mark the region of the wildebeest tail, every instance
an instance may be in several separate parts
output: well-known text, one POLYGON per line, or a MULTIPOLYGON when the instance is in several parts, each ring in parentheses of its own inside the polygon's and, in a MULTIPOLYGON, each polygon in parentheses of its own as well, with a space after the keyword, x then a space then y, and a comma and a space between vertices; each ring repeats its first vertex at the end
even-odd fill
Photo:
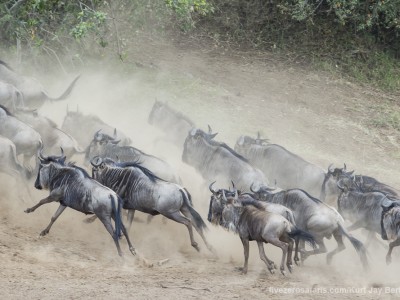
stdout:
POLYGON ((197 227, 202 230, 202 229, 206 230, 208 229, 205 223, 198 212, 195 210, 191 204, 191 198, 189 193, 186 194, 186 190, 181 189, 179 190, 181 193, 185 203, 188 208, 194 222, 197 227))
POLYGON ((115 205, 114 198, 111 194, 109 197, 110 197, 112 206, 112 210, 114 214, 115 218, 115 227, 114 238, 118 238, 117 239, 121 236, 122 229, 121 210, 122 200, 118 195, 117 198, 118 204, 116 209, 115 205))
POLYGON ((51 97, 46 93, 43 92, 44 96, 48 98, 47 99, 54 101, 63 100, 67 98, 71 92, 76 82, 80 77, 80 75, 78 75, 71 83, 61 96, 57 97, 51 97))
POLYGON ((338 223, 339 230, 341 231, 343 235, 347 237, 350 241, 351 243, 358 253, 362 262, 364 269, 368 269, 369 266, 367 256, 367 251, 365 247, 362 242, 355 238, 350 235, 342 225, 341 223, 338 223))
POLYGON ((300 229, 296 227, 293 228, 295 229, 290 230, 292 231, 288 233, 289 237, 293 238, 294 239, 299 239, 303 240, 307 243, 314 249, 316 249, 317 245, 314 236, 307 232, 300 229))
POLYGON ((185 188, 184 189, 185 193, 186 192, 189 202, 192 207, 194 207, 192 200, 192 197, 188 190, 185 188))

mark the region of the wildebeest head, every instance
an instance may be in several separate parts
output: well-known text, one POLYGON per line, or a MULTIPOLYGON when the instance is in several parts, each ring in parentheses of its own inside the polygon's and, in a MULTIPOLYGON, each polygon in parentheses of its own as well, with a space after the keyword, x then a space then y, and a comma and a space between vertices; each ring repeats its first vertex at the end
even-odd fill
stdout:
POLYGON ((225 195, 222 196, 226 199, 226 203, 224 207, 221 216, 221 221, 220 225, 224 227, 226 229, 230 231, 237 232, 237 226, 242 208, 242 206, 236 202, 234 198, 225 198, 225 195))
POLYGON ((262 139, 259 132, 258 131, 257 138, 253 138, 249 136, 245 136, 243 135, 239 137, 236 143, 235 148, 248 148, 254 145, 258 145, 259 146, 263 145, 269 141, 268 139, 262 139))
POLYGON ((253 183, 250 187, 251 192, 254 194, 254 198, 261 201, 265 201, 272 192, 273 190, 274 192, 275 188, 271 188, 267 186, 264 185, 260 186, 258 190, 253 189, 253 183))
POLYGON ((108 165, 115 165, 115 163, 112 159, 108 158, 106 158, 102 159, 101 157, 97 156, 96 156, 92 158, 90 162, 92 166, 92 178, 98 181, 100 181, 102 174, 107 168, 108 165))
POLYGON ((64 151, 62 147, 60 147, 61 151, 61 155, 59 156, 54 155, 46 156, 43 155, 43 147, 39 150, 38 157, 38 158, 41 164, 48 164, 51 162, 57 163, 61 165, 65 165, 66 156, 64 155, 64 151))
POLYGON ((210 200, 209 210, 208 215, 208 221, 215 225, 221 225, 222 219, 222 213, 224 206, 225 205, 227 201, 227 197, 232 197, 236 199, 237 199, 238 196, 237 191, 223 190, 225 189, 214 190, 213 187, 215 181, 209 185, 209 189, 212 194, 210 200))
POLYGON ((201 156, 202 149, 201 145, 210 141, 218 134, 216 133, 212 134, 211 132, 207 133, 200 129, 194 128, 188 133, 188 135, 185 140, 183 153, 182 158, 183 162, 188 163, 198 160, 201 156))
POLYGON ((105 146, 108 144, 112 144, 117 145, 120 141, 121 140, 117 140, 117 133, 116 129, 114 129, 114 133, 112 137, 109 135, 101 132, 101 129, 95 133, 91 142, 87 148, 86 151, 85 158, 88 159, 95 157, 93 156, 101 155, 105 146))
POLYGON ((343 175, 339 176, 337 183, 337 187, 343 192, 345 193, 349 191, 361 191, 359 186, 355 180, 355 176, 350 176, 346 174, 347 175, 343 175))
POLYGON ((49 189, 50 181, 50 166, 55 162, 50 162, 46 164, 40 163, 39 165, 38 174, 34 184, 35 188, 40 190, 45 189, 49 189))

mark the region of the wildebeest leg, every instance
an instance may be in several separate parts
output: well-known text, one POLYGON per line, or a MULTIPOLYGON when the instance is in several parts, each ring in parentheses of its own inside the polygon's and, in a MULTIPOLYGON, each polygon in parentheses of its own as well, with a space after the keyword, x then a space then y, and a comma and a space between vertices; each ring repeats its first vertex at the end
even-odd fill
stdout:
POLYGON ((65 209, 67 207, 61 204, 60 205, 54 215, 52 216, 51 221, 47 227, 40 233, 40 236, 44 236, 48 234, 50 229, 51 228, 53 224, 65 209))
POLYGON ((190 237, 191 245, 198 251, 200 251, 200 249, 198 245, 195 241, 193 236, 192 223, 190 219, 182 215, 181 215, 179 211, 169 214, 166 214, 165 217, 166 217, 177 222, 185 225, 188 229, 190 237))
POLYGON ((274 262, 272 260, 268 259, 265 253, 263 245, 264 243, 260 241, 257 241, 258 248, 259 250, 259 254, 261 259, 266 265, 271 274, 274 274, 274 270, 276 269, 274 262))
POLYGON ((135 210, 131 209, 129 210, 128 211, 127 218, 128 226, 128 230, 129 232, 132 226, 133 221, 135 212, 135 210))
MULTIPOLYGON (((209 251, 216 255, 216 251, 215 250, 208 242, 204 235, 203 229, 197 226, 195 221, 192 221, 192 225, 193 225, 195 229, 201 237, 204 242, 206 246, 209 251)), ((181 210, 182 214, 186 217, 192 220, 192 217, 190 212, 186 207, 182 207, 181 210)))
POLYGON ((33 171, 33 169, 30 163, 31 163, 31 156, 24 154, 23 157, 23 165, 27 170, 30 173, 34 172, 33 171))
POLYGON ((331 264, 332 259, 334 255, 342 251, 346 248, 343 242, 343 236, 341 232, 338 229, 333 232, 333 236, 338 244, 338 247, 332 251, 327 254, 327 263, 328 265, 331 264))
MULTIPOLYGON (((128 235, 126 228, 122 222, 121 223, 121 229, 127 241, 129 248, 130 252, 134 255, 136 255, 136 253, 135 249, 132 244, 128 235)), ((113 217, 113 219, 115 223, 115 218, 113 215, 112 219, 113 217)))
POLYGON ((281 236, 280 240, 288 244, 287 257, 287 259, 286 264, 288 269, 291 274, 293 269, 292 255, 294 243, 293 239, 288 236, 284 236, 286 235, 282 236, 281 236))
POLYGON ((283 275, 287 275, 285 273, 284 267, 287 254, 288 250, 288 245, 284 242, 275 237, 276 238, 266 239, 264 238, 267 242, 272 244, 282 249, 282 257, 280 266, 280 270, 283 275))
POLYGON ((41 200, 34 206, 30 208, 28 208, 23 212, 28 213, 29 213, 33 212, 39 207, 45 204, 53 202, 60 200, 52 195, 49 195, 49 196, 41 200))
POLYGON ((113 227, 111 223, 111 219, 112 218, 101 215, 98 215, 99 220, 102 222, 106 229, 112 237, 116 245, 119 256, 122 256, 122 252, 120 248, 119 242, 119 238, 117 234, 115 234, 113 227))
POLYGON ((249 240, 241 237, 242 245, 243 243, 244 253, 244 265, 241 271, 242 271, 243 274, 247 274, 248 268, 249 249, 249 240))
POLYGON ((394 241, 389 244, 389 250, 386 256, 386 263, 389 264, 390 264, 392 260, 391 257, 392 251, 394 247, 399 246, 400 246, 400 238, 398 238, 398 239, 394 241))
POLYGON ((313 250, 309 251, 305 251, 303 252, 305 257, 306 258, 311 255, 315 255, 325 253, 327 252, 327 249, 324 243, 323 238, 324 237, 316 237, 315 240, 318 246, 318 249, 313 250))
MULTIPOLYGON (((300 240, 297 236, 295 239, 295 253, 294 260, 296 265, 298 266, 300 265, 299 261, 300 261, 298 254, 299 254, 299 246, 300 240)), ((305 246, 305 242, 304 244, 303 248, 305 246)))

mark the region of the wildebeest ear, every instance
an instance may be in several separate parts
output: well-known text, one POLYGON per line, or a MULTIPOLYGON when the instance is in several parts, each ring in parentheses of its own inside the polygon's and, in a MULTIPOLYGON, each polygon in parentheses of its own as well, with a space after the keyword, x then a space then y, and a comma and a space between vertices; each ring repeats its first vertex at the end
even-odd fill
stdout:
POLYGON ((121 140, 109 140, 109 142, 116 145, 116 144, 120 143, 121 140))
POLYGON ((353 175, 354 171, 355 170, 348 172, 346 172, 346 175, 351 176, 353 175))
POLYGON ((240 136, 237 142, 238 145, 242 146, 244 143, 244 136, 240 136))
POLYGON ((330 164, 328 167, 328 173, 330 174, 334 172, 333 164, 330 164))

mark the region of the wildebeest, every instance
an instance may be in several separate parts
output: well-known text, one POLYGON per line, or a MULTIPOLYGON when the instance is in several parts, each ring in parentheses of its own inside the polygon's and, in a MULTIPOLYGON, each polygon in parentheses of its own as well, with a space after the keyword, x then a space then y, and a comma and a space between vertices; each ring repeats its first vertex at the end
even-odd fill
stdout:
POLYGON ((15 177, 17 176, 23 178, 28 176, 26 169, 22 166, 18 160, 16 152, 16 148, 13 142, 7 138, 0 136, 0 168, 1 172, 5 173, 11 176, 15 177))
POLYGON ((109 158, 116 161, 127 162, 136 161, 140 162, 142 166, 150 170, 159 177, 167 181, 180 184, 181 180, 172 167, 168 163, 161 159, 152 155, 147 154, 137 148, 130 146, 119 146, 119 140, 115 140, 115 138, 97 131, 94 135, 93 139, 86 151, 86 160, 89 161, 96 156, 103 158, 109 158))
POLYGON ((34 78, 21 75, 17 73, 9 66, 5 62, 0 60, 0 80, 6 82, 15 86, 23 95, 26 106, 32 108, 38 108, 42 106, 46 100, 50 100, 54 101, 63 100, 67 98, 71 92, 76 82, 80 76, 78 76, 72 81, 68 87, 61 96, 57 97, 50 97, 41 84, 38 80, 34 78))
POLYGON ((43 204, 59 201, 60 205, 51 219, 50 223, 39 235, 44 236, 49 233, 50 228, 67 206, 71 208, 86 214, 95 214, 100 220, 113 238, 120 256, 122 254, 119 243, 120 232, 122 231, 128 243, 130 251, 134 255, 136 254, 135 250, 131 243, 127 232, 121 220, 121 213, 122 199, 114 192, 91 178, 83 169, 70 166, 65 166, 55 162, 48 162, 44 160, 45 163, 41 162, 35 184, 35 188, 49 190, 51 195, 41 200, 34 206, 25 210, 26 214, 34 211, 43 204), (115 232, 112 225, 111 219, 115 220, 115 232))
MULTIPOLYGON (((358 253, 364 268, 368 268, 368 263, 366 255, 366 250, 363 244, 358 240, 348 234, 347 230, 343 226, 344 220, 334 208, 329 206, 318 199, 313 197, 304 191, 299 189, 284 190, 276 193, 271 193, 270 189, 262 187, 257 190, 252 190, 257 199, 273 203, 277 203, 285 206, 289 208, 293 211, 296 223, 299 228, 310 233, 314 236, 318 246, 318 250, 301 252, 304 260, 307 256, 315 254, 326 253, 327 249, 324 243, 324 238, 330 238, 333 236, 339 246, 327 254, 327 263, 330 264, 334 255, 344 250, 345 246, 343 242, 343 235, 348 238, 358 253)), ((299 249, 304 249, 303 244, 299 249)))
POLYGON ((69 134, 75 138, 78 142, 81 147, 85 148, 89 145, 93 138, 93 135, 100 129, 103 133, 113 137, 120 140, 119 145, 126 146, 131 144, 131 139, 119 130, 118 131, 113 127, 107 124, 97 116, 93 115, 86 115, 78 111, 70 111, 67 107, 67 112, 62 124, 61 129, 69 134))
POLYGON ((386 256, 386 260, 387 264, 391 264, 391 255, 393 248, 400 245, 400 201, 390 201, 392 200, 382 203, 382 207, 383 209, 381 222, 382 230, 382 238, 390 241, 389 248, 388 252, 386 256))
POLYGON ((264 206, 258 201, 250 200, 241 201, 240 204, 236 204, 233 198, 229 198, 224 205, 221 214, 216 216, 212 205, 210 202, 209 221, 216 225, 220 225, 227 229, 239 234, 241 240, 244 248, 244 265, 242 271, 246 275, 248 268, 249 246, 249 241, 253 240, 257 241, 261 260, 265 263, 269 271, 272 273, 275 267, 274 264, 265 254, 263 243, 270 243, 282 249, 282 257, 280 267, 281 274, 285 275, 285 260, 287 254, 287 269, 292 272, 292 257, 293 242, 292 238, 299 237, 315 244, 313 237, 307 233, 300 230, 294 226, 285 218, 280 215, 266 211, 264 206))
POLYGON ((201 217, 191 205, 191 197, 186 189, 174 183, 164 181, 157 177, 150 171, 139 164, 134 162, 120 163, 116 163, 109 159, 103 161, 100 157, 95 157, 91 162, 93 169, 92 173, 94 179, 115 191, 124 200, 123 208, 132 211, 131 218, 131 222, 135 210, 154 215, 160 214, 172 220, 185 225, 189 232, 191 244, 198 252, 200 249, 198 245, 194 240, 192 226, 194 227, 201 237, 209 250, 214 251, 208 243, 204 235, 204 231, 207 227, 201 217))
POLYGON ((180 112, 175 110, 169 105, 160 101, 156 100, 149 115, 148 119, 148 123, 155 126, 163 131, 166 135, 167 139, 179 147, 183 146, 185 140, 189 131, 195 127, 194 122, 180 112))
POLYGON ((14 113, 17 108, 18 107, 24 107, 23 95, 22 94, 16 87, 11 84, 1 81, 0 82, 0 105, 4 106, 8 109, 14 113))
POLYGON ((42 140, 40 134, 30 126, 25 123, 21 121, 10 113, 5 107, 0 105, 0 134, 9 139, 13 142, 16 147, 16 151, 17 155, 23 154, 23 161, 24 167, 30 170, 31 168, 30 163, 31 159, 35 156, 42 145, 42 140))
POLYGON ((79 147, 78 143, 73 137, 57 127, 56 123, 48 118, 38 114, 37 110, 23 109, 19 109, 14 113, 19 119, 28 124, 40 134, 43 142, 44 147, 48 153, 53 153, 57 149, 61 147, 63 148, 66 156, 69 157, 73 156, 75 154, 84 153, 85 151, 79 147))
POLYGON ((200 129, 193 128, 189 133, 185 141, 182 157, 182 161, 192 166, 201 174, 204 179, 209 181, 216 180, 225 185, 229 185, 232 179, 240 189, 248 189, 253 182, 256 186, 267 185, 268 181, 260 170, 253 167, 247 160, 224 143, 216 142, 213 139, 217 134, 207 133, 200 129))
MULTIPOLYGON (((256 139, 249 136, 240 136, 237 141, 234 148, 236 152, 248 159, 250 163, 260 169, 270 181, 276 181, 279 187, 283 189, 299 188, 304 190, 315 197, 320 197, 321 188, 325 178, 325 173, 323 169, 305 160, 299 156, 289 151, 285 148, 276 144, 269 144, 267 139, 261 139, 259 133, 256 139)), ((331 188, 333 193, 337 189, 335 185, 326 184, 331 188)))

